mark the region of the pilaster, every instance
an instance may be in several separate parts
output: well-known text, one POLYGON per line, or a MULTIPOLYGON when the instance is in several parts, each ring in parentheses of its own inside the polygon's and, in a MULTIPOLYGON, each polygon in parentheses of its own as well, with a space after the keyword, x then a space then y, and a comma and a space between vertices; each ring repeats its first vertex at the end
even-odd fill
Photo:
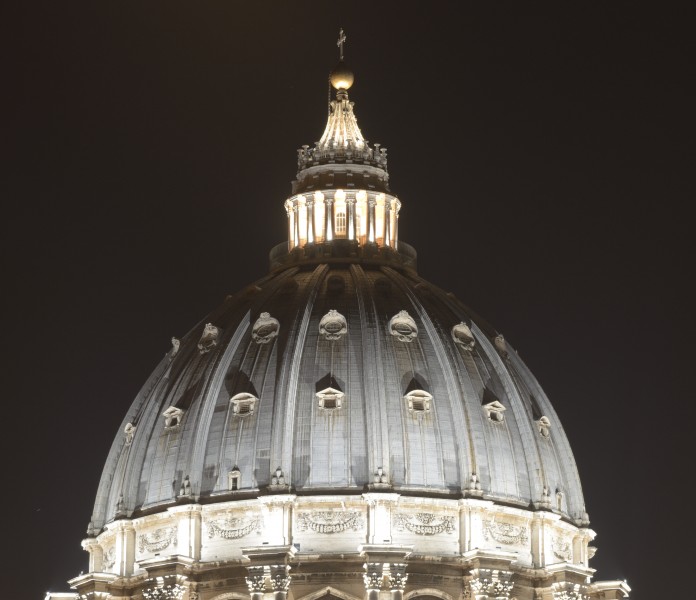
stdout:
POLYGON ((89 537, 85 539, 81 542, 82 548, 89 553, 88 572, 92 573, 97 572, 101 572, 103 568, 103 549, 96 538, 89 537))
POLYGON ((362 496, 368 505, 368 544, 390 544, 392 541, 391 524, 391 511, 398 501, 400 495, 395 493, 383 493, 375 492, 373 493, 366 493, 362 496))
POLYGON ((178 545, 177 554, 189 557, 195 560, 199 560, 201 555, 201 505, 195 504, 186 505, 169 508, 168 512, 172 513, 177 519, 177 537, 178 545))

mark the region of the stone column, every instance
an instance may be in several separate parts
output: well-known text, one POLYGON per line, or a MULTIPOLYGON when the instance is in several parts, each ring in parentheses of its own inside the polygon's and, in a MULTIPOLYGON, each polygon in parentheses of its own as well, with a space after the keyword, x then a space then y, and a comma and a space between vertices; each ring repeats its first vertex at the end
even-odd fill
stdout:
POLYGON ((348 197, 348 194, 346 199, 348 218, 347 235, 348 239, 352 240, 356 239, 355 216, 355 197, 348 197))
POLYGON ((313 196, 310 196, 306 203, 307 209, 308 228, 307 237, 307 243, 313 244, 315 240, 314 213, 314 201, 313 196))
POLYGON ((333 198, 325 197, 325 213, 326 223, 325 232, 325 241, 331 241, 333 238, 333 198))
POLYGON ((406 570, 407 565, 404 563, 390 563, 388 579, 390 591, 391 600, 403 600, 403 594, 408 577, 406 570))
POLYGON ((294 246, 299 248, 300 242, 300 235, 299 212, 299 208, 297 200, 294 200, 293 203, 294 225, 295 225, 294 230, 295 228, 294 235, 294 246))
POLYGON ((265 571, 263 566, 247 567, 248 575, 246 581, 250 594, 251 600, 262 600, 265 592, 265 571))
POLYGON ((366 592, 366 600, 379 600, 379 595, 383 582, 383 563, 369 562, 364 565, 366 572, 363 576, 366 592))
POLYGON ((373 198, 368 198, 368 242, 374 243, 376 242, 375 231, 375 210, 376 200, 373 198))
POLYGON ((384 215, 385 223, 384 246, 389 248, 391 245, 391 202, 389 198, 385 198, 385 210, 384 215))
POLYGON ((277 564, 273 565, 270 565, 270 579, 273 590, 274 600, 286 600, 289 587, 291 582, 291 578, 289 574, 290 567, 285 564, 277 564))
POLYGON ((285 207, 288 220, 288 249, 290 250, 294 247, 293 224, 291 217, 292 212, 292 208, 288 199, 285 204, 285 207))

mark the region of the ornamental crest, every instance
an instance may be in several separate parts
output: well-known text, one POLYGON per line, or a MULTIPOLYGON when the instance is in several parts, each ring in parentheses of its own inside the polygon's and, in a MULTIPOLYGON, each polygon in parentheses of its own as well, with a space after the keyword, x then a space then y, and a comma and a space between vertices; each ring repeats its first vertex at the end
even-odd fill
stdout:
POLYGON ((524 544, 528 541, 527 527, 523 525, 516 525, 509 523, 487 520, 483 521, 483 529, 484 539, 488 540, 492 538, 496 542, 509 545, 524 544))
POLYGON ((142 534, 138 536, 138 548, 140 552, 158 552, 168 547, 172 544, 177 545, 177 527, 170 527, 168 528, 160 528, 151 533, 142 534))
POLYGON ((571 546, 569 541, 565 541, 555 536, 552 541, 552 550, 554 555, 558 558, 567 562, 571 560, 572 554, 571 546))
POLYGON ((207 323, 204 328, 202 335, 198 343, 198 348, 201 355, 207 353, 217 345, 220 332, 220 329, 210 323, 207 323))
POLYGON ((347 323, 345 317, 332 308, 327 314, 322 317, 319 324, 319 332, 326 340, 338 340, 347 333, 347 323))
POLYGON ((278 335, 280 327, 279 321, 271 316, 269 312, 262 312, 252 327, 252 339, 258 344, 267 344, 278 335))
POLYGON ((418 336, 418 329, 416 324, 412 317, 404 309, 390 319, 388 326, 389 333, 394 336, 396 336, 399 341, 406 342, 410 342, 418 336))
POLYGON ((345 511, 307 511, 298 513, 297 518, 298 526, 301 531, 311 530, 317 533, 327 534, 340 533, 348 530, 357 531, 363 528, 364 524, 362 513, 358 510, 349 510, 345 511))
POLYGON ((394 514, 394 524, 397 530, 402 531, 406 530, 419 535, 434 535, 442 533, 450 533, 454 531, 454 516, 439 516, 432 513, 422 513, 408 514, 398 513, 394 514))
POLYGON ((475 340, 472 332, 468 325, 462 321, 453 327, 451 331, 452 338, 456 344, 461 346, 465 349, 470 351, 474 349, 475 345, 475 340))
POLYGON ((260 529, 262 522, 261 517, 230 517, 218 520, 211 520, 208 524, 208 537, 211 538, 218 536, 224 539, 238 539, 246 536, 256 530, 260 529))

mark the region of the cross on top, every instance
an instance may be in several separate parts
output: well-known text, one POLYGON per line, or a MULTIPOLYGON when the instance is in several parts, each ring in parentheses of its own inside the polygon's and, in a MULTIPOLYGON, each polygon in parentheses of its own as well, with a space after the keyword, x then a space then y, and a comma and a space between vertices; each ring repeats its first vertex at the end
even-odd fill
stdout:
POLYGON ((347 39, 342 28, 341 28, 339 32, 339 37, 337 41, 337 45, 339 48, 339 56, 341 61, 343 60, 344 56, 343 51, 344 53, 344 45, 347 39))

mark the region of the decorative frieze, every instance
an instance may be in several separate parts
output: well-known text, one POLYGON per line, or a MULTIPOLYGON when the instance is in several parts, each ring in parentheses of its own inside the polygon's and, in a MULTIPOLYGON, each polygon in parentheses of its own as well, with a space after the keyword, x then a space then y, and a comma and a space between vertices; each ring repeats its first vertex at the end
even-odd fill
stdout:
POLYGON ((229 517, 224 519, 212 520, 207 523, 208 537, 210 538, 219 537, 225 539, 237 539, 245 537, 254 531, 258 531, 262 526, 262 521, 260 517, 229 517))
POLYGON ((454 531, 454 516, 438 515, 434 513, 421 512, 417 513, 394 513, 393 518, 394 527, 399 531, 407 530, 418 535, 434 535, 444 533, 450 533, 454 531))
POLYGON ((142 534, 138 536, 138 548, 141 553, 146 552, 159 552, 165 549, 171 545, 177 545, 177 527, 167 527, 165 528, 157 528, 154 532, 142 534))
POLYGON ((317 533, 326 534, 340 533, 349 530, 358 531, 364 528, 364 521, 362 512, 358 510, 348 510, 344 511, 305 511, 297 513, 297 520, 299 531, 305 531, 310 530, 317 533))
POLYGON ((489 520, 483 520, 483 534, 486 541, 490 539, 502 544, 513 545, 526 544, 528 540, 528 528, 524 525, 516 525, 504 522, 489 520))

